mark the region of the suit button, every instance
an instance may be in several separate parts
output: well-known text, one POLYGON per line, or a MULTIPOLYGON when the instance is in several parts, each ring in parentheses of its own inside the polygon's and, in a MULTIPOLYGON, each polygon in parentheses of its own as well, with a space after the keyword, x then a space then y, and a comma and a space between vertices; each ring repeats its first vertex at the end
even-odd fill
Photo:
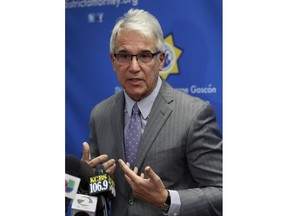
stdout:
POLYGON ((130 204, 128 205, 133 205, 134 203, 133 199, 130 199, 128 203, 130 204))

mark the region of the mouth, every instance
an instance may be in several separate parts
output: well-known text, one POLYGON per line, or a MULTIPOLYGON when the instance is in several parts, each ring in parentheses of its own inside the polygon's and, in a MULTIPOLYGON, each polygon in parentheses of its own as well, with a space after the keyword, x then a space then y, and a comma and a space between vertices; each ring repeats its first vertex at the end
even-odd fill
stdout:
POLYGON ((143 82, 143 80, 139 78, 130 78, 126 80, 132 85, 138 85, 143 82))

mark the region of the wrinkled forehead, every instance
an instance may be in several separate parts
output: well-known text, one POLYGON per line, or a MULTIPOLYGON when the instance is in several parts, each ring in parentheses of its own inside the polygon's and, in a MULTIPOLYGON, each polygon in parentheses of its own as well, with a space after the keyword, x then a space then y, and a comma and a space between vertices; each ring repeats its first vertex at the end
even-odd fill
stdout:
POLYGON ((120 28, 116 36, 116 40, 120 37, 124 35, 127 37, 133 36, 133 37, 137 36, 137 37, 145 39, 149 41, 154 41, 156 44, 156 37, 153 33, 152 31, 146 31, 134 29, 126 28, 122 28, 121 30, 120 28))
POLYGON ((116 50, 125 50, 129 51, 129 49, 135 49, 137 48, 142 51, 148 50, 146 51, 151 51, 156 49, 156 43, 157 45, 156 39, 154 36, 143 34, 144 33, 138 31, 132 30, 122 29, 124 30, 119 31, 116 38, 116 42, 115 46, 116 50))

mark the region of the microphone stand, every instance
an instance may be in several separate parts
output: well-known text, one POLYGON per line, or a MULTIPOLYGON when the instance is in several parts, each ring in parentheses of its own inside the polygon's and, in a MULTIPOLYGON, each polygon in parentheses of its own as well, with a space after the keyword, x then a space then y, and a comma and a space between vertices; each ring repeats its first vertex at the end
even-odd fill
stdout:
POLYGON ((107 201, 103 195, 100 195, 98 198, 100 206, 99 204, 97 207, 97 208, 96 215, 94 216, 108 216, 108 214, 107 201), (97 214, 98 211, 99 214, 97 214))

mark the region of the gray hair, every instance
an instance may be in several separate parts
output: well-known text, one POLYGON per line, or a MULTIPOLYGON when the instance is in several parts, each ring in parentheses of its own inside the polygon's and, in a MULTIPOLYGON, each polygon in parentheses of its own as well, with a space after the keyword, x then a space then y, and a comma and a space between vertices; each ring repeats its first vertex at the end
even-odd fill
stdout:
POLYGON ((148 38, 152 38, 155 37, 157 42, 156 41, 156 46, 159 51, 164 52, 165 50, 163 35, 163 32, 159 22, 158 21, 153 15, 146 11, 138 9, 130 9, 126 14, 125 12, 124 17, 120 17, 113 28, 110 40, 110 52, 112 53, 116 51, 116 39, 118 34, 121 30, 126 29, 138 32, 148 38))

